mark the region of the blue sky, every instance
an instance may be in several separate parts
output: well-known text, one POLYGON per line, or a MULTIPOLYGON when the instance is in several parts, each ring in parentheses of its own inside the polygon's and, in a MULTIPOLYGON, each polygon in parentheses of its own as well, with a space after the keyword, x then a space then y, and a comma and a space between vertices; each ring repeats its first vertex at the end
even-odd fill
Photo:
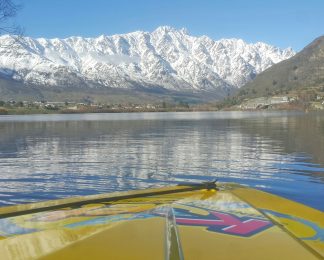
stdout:
POLYGON ((248 42, 263 41, 281 47, 291 46, 298 51, 315 38, 324 34, 324 0, 267 0, 148 0, 46 0, 16 0, 24 5, 16 18, 16 23, 23 27, 27 36, 52 38, 57 37, 63 38, 73 35, 92 37, 104 34, 108 35, 140 30, 151 31, 161 25, 169 25, 176 28, 187 28, 190 34, 197 36, 206 35, 214 39, 227 38, 241 38, 248 42))

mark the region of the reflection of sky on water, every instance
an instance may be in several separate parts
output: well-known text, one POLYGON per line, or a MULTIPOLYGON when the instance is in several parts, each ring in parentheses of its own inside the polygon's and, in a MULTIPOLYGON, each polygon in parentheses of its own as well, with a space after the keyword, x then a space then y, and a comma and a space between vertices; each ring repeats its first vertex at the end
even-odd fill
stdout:
MULTIPOLYGON (((198 182, 208 180, 232 181, 261 188, 310 205, 322 209, 321 200, 324 195, 324 168, 310 160, 317 155, 318 147, 306 147, 310 150, 299 149, 300 134, 304 129, 295 130, 306 120, 309 124, 309 118, 299 114, 275 113, 266 114, 240 113, 163 113, 159 114, 139 114, 32 116, 0 117, 0 204, 7 204, 65 197, 73 195, 84 195, 119 190, 135 189, 181 182, 198 182)), ((320 152, 323 147, 323 137, 315 133, 320 152)), ((321 126, 323 121, 314 116, 316 126, 321 126)), ((303 140, 308 144, 310 140, 303 140)))

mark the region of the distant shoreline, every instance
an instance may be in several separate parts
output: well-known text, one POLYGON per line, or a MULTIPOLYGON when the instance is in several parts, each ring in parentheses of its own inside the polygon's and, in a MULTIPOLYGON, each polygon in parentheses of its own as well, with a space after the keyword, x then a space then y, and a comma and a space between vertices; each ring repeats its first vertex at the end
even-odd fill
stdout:
POLYGON ((94 110, 89 109, 87 110, 70 110, 66 109, 62 110, 46 110, 42 109, 36 110, 31 110, 9 109, 5 111, 1 111, 1 107, 0 110, 0 115, 23 115, 44 114, 78 114, 95 113, 99 114, 102 113, 145 113, 149 112, 151 113, 172 112, 212 112, 221 111, 217 109, 179 109, 158 109, 152 110, 148 109, 134 110, 129 109, 117 110, 110 110, 106 109, 94 110))
POLYGON ((55 106, 50 103, 45 105, 37 106, 19 105, 19 103, 15 103, 10 105, 0 106, 0 115, 23 115, 46 114, 72 114, 101 113, 134 113, 149 112, 153 113, 166 112, 206 112, 229 111, 302 111, 306 112, 311 111, 324 111, 324 105, 315 103, 285 102, 287 103, 270 104, 272 105, 253 107, 249 106, 243 103, 240 105, 226 105, 219 103, 200 104, 192 105, 185 104, 175 105, 163 105, 165 106, 157 105, 95 105, 67 106, 55 106))
MULTIPOLYGON (((154 113, 177 112, 227 112, 225 111, 232 112, 236 112, 271 111, 299 111, 308 112, 308 110, 300 109, 296 108, 288 109, 275 108, 269 109, 240 109, 226 108, 228 109, 224 109, 216 110, 218 109, 211 110, 213 109, 205 110, 193 109, 189 109, 161 110, 140 110, 142 111, 134 110, 117 110, 119 111, 114 110, 114 111, 110 110, 92 111, 88 110, 78 111, 65 111, 67 110, 61 111, 45 111, 41 110, 36 112, 37 111, 25 111, 23 112, 14 110, 12 111, 8 111, 8 113, 1 113, 1 111, 0 110, 0 115, 39 115, 54 114, 58 115, 71 114, 99 114, 108 113, 112 114, 123 113, 154 113)), ((311 110, 314 111, 321 111, 319 110, 311 110)))

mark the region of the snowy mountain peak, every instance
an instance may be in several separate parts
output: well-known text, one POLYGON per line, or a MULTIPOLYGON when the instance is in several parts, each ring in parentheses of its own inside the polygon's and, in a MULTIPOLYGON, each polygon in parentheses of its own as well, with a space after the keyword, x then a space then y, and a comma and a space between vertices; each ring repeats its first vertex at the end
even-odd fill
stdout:
POLYGON ((58 86, 63 87, 83 85, 93 86, 123 88, 142 87, 161 87, 174 90, 215 91, 240 87, 252 79, 259 73, 276 63, 291 57, 296 53, 290 48, 283 50, 261 42, 249 44, 240 39, 223 39, 216 41, 206 36, 196 37, 189 35, 186 29, 179 30, 169 26, 160 26, 152 32, 135 31, 131 33, 108 36, 102 35, 96 38, 86 38, 74 36, 63 39, 56 38, 52 39, 24 37, 21 41, 14 43, 11 37, 6 35, 0 37, 0 71, 7 76, 31 84, 45 86, 58 86))
POLYGON ((167 26, 160 26, 156 28, 153 32, 154 33, 158 33, 162 34, 173 33, 188 34, 188 30, 185 28, 177 29, 173 27, 169 26, 165 25, 167 26))

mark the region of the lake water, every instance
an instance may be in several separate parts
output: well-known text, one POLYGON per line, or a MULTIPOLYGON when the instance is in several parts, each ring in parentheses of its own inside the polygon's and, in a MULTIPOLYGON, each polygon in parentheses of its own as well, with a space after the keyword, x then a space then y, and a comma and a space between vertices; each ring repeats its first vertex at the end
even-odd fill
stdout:
POLYGON ((57 115, 0 116, 0 205, 7 205, 74 196, 167 185, 182 182, 199 182, 216 179, 220 181, 236 182, 265 190, 324 211, 324 113, 272 112, 198 112, 196 113, 148 113, 57 115))

